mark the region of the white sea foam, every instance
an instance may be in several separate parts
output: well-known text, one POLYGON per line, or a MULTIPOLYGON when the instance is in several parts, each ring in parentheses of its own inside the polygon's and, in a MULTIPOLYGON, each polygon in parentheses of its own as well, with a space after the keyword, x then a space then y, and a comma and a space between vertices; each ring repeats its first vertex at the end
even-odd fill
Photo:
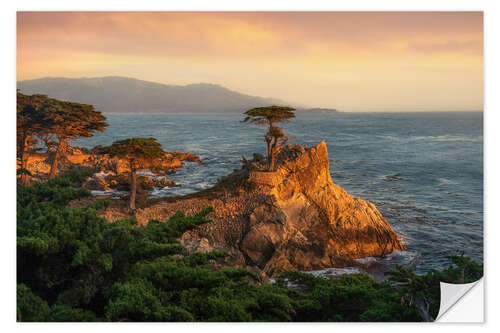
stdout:
POLYGON ((90 191, 93 196, 112 195, 120 196, 121 195, 127 195, 128 193, 127 191, 109 190, 94 190, 90 191))
POLYGON ((213 183, 209 182, 202 182, 195 185, 197 186, 197 187, 201 189, 205 189, 209 188, 214 185, 213 183))
POLYGON ((415 136, 410 138, 410 141, 414 141, 423 140, 441 142, 482 142, 483 140, 483 136, 467 136, 447 135, 440 135, 436 136, 415 136))
POLYGON ((457 184, 457 182, 446 178, 438 178, 438 186, 444 186, 453 184, 457 184))
POLYGON ((109 172, 100 171, 100 172, 94 174, 93 176, 97 177, 98 178, 103 178, 107 176, 113 174, 109 172))
POLYGON ((345 267, 341 268, 329 268, 321 270, 307 271, 303 272, 306 273, 311 274, 318 277, 337 277, 346 274, 351 274, 362 273, 363 271, 358 267, 345 267))

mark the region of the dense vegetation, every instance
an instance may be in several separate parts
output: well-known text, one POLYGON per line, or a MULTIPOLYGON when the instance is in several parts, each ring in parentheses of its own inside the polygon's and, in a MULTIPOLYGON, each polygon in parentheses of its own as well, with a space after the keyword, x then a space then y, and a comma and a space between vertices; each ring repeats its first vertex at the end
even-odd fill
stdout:
POLYGON ((210 221, 205 218, 209 208, 192 217, 179 212, 166 222, 154 221, 140 228, 133 218, 110 223, 99 217, 96 210, 108 203, 99 201, 83 209, 71 208, 67 205, 71 200, 90 195, 88 191, 78 187, 86 175, 82 173, 68 173, 43 183, 35 183, 32 187, 17 186, 17 316, 19 321, 422 321, 422 314, 408 300, 423 300, 429 304, 431 314, 435 316, 439 307, 439 281, 454 282, 470 282, 482 277, 482 266, 466 258, 453 257, 454 265, 441 272, 433 271, 424 276, 418 276, 401 268, 386 282, 378 282, 363 274, 346 275, 335 279, 318 278, 301 272, 285 272, 273 284, 263 283, 251 272, 238 268, 214 269, 213 264, 228 253, 221 252, 187 255, 177 239, 184 231, 210 221))

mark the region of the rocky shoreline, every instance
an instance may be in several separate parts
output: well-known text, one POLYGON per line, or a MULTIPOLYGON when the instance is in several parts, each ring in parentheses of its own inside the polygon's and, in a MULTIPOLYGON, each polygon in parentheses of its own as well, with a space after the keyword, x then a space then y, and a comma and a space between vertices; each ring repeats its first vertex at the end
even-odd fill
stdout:
MULTIPOLYGON (((165 221, 179 210, 190 216, 209 206, 215 210, 207 216, 212 222, 182 234, 181 241, 188 253, 203 252, 223 249, 229 252, 230 256, 216 264, 221 267, 246 267, 267 279, 287 270, 314 271, 335 267, 359 266, 358 258, 386 255, 396 250, 405 250, 401 239, 372 203, 352 196, 333 182, 330 175, 328 153, 326 143, 322 142, 313 148, 297 145, 284 147, 277 157, 275 172, 265 171, 265 159, 256 153, 252 160, 245 160, 242 168, 225 177, 213 188, 190 195, 151 200, 133 213, 140 225, 147 224, 151 219, 165 221)), ((104 156, 93 155, 91 151, 74 148, 72 152, 66 155, 66 163, 61 163, 61 168, 89 168, 95 173, 83 185, 86 189, 106 191, 110 189, 127 191, 127 168, 122 161, 104 156)), ((143 197, 155 186, 179 186, 164 175, 139 176, 143 197)), ((100 211, 100 215, 111 222, 132 216, 130 212, 116 199, 115 203, 100 211)), ((169 169, 174 171, 184 166, 185 161, 202 163, 200 158, 192 154, 173 152, 168 160, 169 169)), ((45 160, 31 158, 27 164, 42 179, 48 162, 45 156, 45 160)), ((72 204, 81 207, 84 202, 72 204)))
MULTIPOLYGON (((94 154, 91 150, 75 147, 68 146, 58 165, 59 172, 63 172, 71 169, 86 169, 93 173, 82 186, 87 189, 93 191, 129 191, 129 181, 128 176, 129 168, 126 162, 117 158, 112 158, 107 155, 94 154)), ((167 175, 175 173, 179 169, 183 168, 186 162, 195 162, 203 165, 202 159, 195 154, 173 151, 167 153, 165 161, 161 167, 168 172, 157 173, 147 172, 143 175, 139 175, 138 181, 143 191, 149 191, 156 187, 172 187, 183 186, 172 180, 168 179, 167 175)), ((30 154, 27 159, 27 169, 32 173, 32 181, 43 181, 47 179, 49 175, 51 162, 53 157, 52 154, 42 153, 30 154)))

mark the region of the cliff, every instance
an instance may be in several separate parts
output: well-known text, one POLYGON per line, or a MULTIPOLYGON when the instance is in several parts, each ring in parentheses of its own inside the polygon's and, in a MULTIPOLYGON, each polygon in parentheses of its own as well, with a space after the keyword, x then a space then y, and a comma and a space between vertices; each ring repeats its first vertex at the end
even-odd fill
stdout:
POLYGON ((383 217, 372 203, 353 197, 332 181, 329 171, 328 151, 325 143, 321 142, 318 146, 309 148, 297 146, 289 147, 281 153, 278 170, 273 173, 250 171, 250 179, 269 187, 269 192, 275 200, 256 209, 251 216, 250 229, 242 242, 248 256, 255 259, 261 255, 269 257, 264 267, 264 271, 273 273, 287 268, 306 270, 335 266, 342 263, 346 258, 356 258, 377 255, 383 255, 404 247, 390 225, 383 217), (271 210, 281 223, 274 223, 263 213, 271 210), (268 229, 275 229, 275 237, 269 237, 268 229))
MULTIPOLYGON (((246 266, 266 276, 274 276, 285 270, 313 270, 330 267, 351 265, 355 258, 385 254, 405 248, 399 237, 372 203, 353 197, 332 181, 329 171, 328 151, 325 142, 314 147, 286 146, 277 158, 277 170, 273 172, 263 172, 258 158, 246 163, 244 167, 223 180, 214 192, 219 195, 193 197, 172 202, 162 202, 136 212, 136 216, 140 223, 147 223, 150 219, 165 220, 179 209, 190 215, 210 205, 216 210, 209 217, 213 221, 183 235, 181 241, 190 252, 203 252, 215 249, 228 249, 232 256, 221 265, 246 266)), ((120 213, 109 210, 103 215, 112 220, 123 217, 120 213)))

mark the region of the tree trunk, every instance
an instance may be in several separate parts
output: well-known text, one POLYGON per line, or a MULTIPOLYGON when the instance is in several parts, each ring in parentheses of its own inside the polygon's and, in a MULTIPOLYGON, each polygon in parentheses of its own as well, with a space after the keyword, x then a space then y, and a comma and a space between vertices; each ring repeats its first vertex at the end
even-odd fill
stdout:
POLYGON ((267 149, 268 154, 267 158, 268 166, 268 171, 272 171, 273 169, 274 164, 273 157, 273 136, 271 135, 274 124, 272 121, 269 121, 269 125, 268 134, 266 135, 267 149))
POLYGON ((275 160, 275 156, 273 153, 271 156, 270 169, 270 171, 274 171, 275 160))
POLYGON ((135 205, 136 195, 136 190, 137 186, 136 182, 136 173, 135 169, 131 169, 130 176, 130 188, 129 205, 129 209, 133 211, 134 210, 136 209, 135 205))
POLYGON ((63 148, 64 144, 64 140, 60 139, 54 155, 54 158, 52 162, 49 177, 49 179, 53 179, 57 174, 58 163, 61 150, 63 148))
POLYGON ((277 149, 278 138, 274 137, 273 136, 273 141, 271 146, 271 150, 270 155, 271 153, 270 160, 270 166, 269 170, 272 171, 274 171, 275 167, 275 160, 277 149))
POLYGON ((30 176, 23 171, 27 171, 27 167, 28 157, 27 150, 29 137, 27 136, 26 136, 23 141, 22 151, 21 154, 20 158, 21 162, 21 170, 22 168, 23 172, 21 175, 21 183, 25 186, 29 186, 30 184, 30 176))
POLYGON ((430 315, 429 310, 429 305, 427 301, 423 300, 419 297, 414 298, 414 305, 418 310, 420 315, 424 322, 433 322, 434 318, 430 315))
POLYGON ((267 135, 266 137, 267 149, 267 164, 269 171, 271 167, 271 155, 272 147, 271 145, 272 141, 272 137, 267 135))
POLYGON ((269 171, 274 171, 275 167, 275 155, 276 157, 275 150, 275 146, 273 143, 272 147, 270 159, 270 164, 269 171))

